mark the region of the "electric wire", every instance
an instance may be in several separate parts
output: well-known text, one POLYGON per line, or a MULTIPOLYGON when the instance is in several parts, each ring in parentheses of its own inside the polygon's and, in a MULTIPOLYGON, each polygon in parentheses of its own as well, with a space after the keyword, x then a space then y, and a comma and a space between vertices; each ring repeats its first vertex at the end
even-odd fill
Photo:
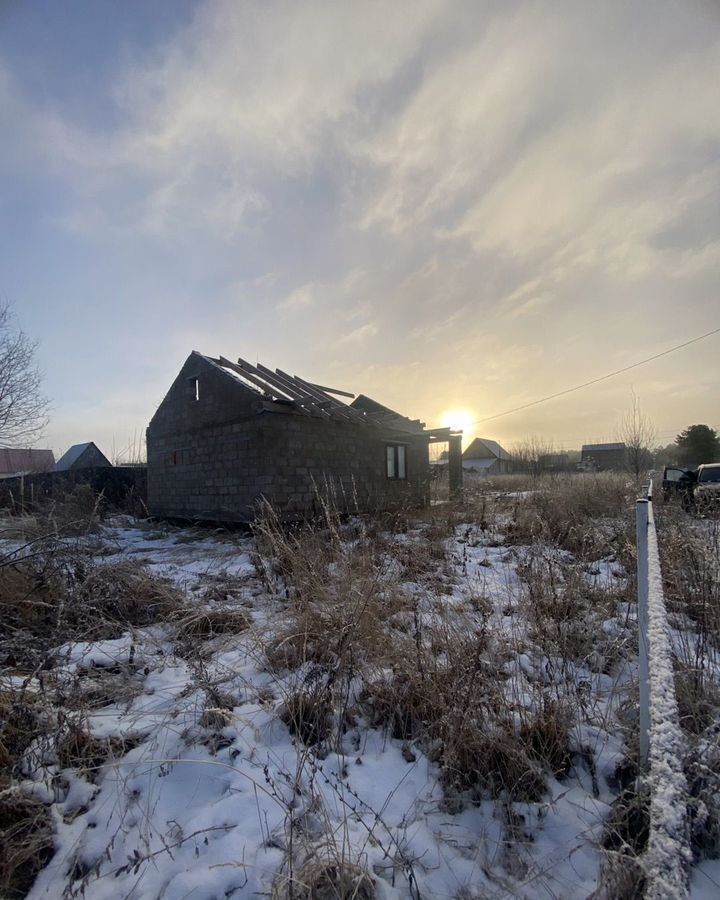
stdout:
POLYGON ((714 335, 720 333, 720 327, 710 331, 647 358, 583 383, 511 409, 474 421, 470 424, 475 425, 490 421, 523 410, 588 387, 648 363, 714 335))

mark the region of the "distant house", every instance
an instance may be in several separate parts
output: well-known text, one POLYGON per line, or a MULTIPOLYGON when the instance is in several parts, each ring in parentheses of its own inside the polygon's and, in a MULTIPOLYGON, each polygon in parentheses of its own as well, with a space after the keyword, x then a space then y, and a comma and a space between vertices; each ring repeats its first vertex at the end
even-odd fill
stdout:
POLYGON ((587 444, 582 446, 580 467, 586 469, 591 468, 597 471, 621 471, 627 468, 627 451, 625 443, 621 442, 607 443, 587 444))
POLYGON ((447 440, 455 449, 456 471, 461 482, 460 437, 445 429, 426 431, 422 422, 408 418, 371 399, 328 388, 259 364, 216 358, 193 352, 187 359, 147 427, 148 478, 148 510, 155 516, 249 523, 256 517, 258 500, 266 499, 285 519, 300 518, 314 513, 319 493, 331 490, 342 508, 357 509, 424 504, 429 498, 429 442, 447 440), (351 404, 338 398, 354 399, 351 404))
POLYGON ((494 440, 476 438, 463 453, 462 464, 465 470, 485 475, 506 474, 512 472, 512 456, 494 440))
POLYGON ((54 471, 74 471, 82 469, 101 467, 112 467, 111 463, 98 448, 94 442, 87 442, 71 446, 55 465, 54 471))
POLYGON ((54 455, 51 450, 33 449, 0 449, 0 477, 46 472, 52 470, 54 465, 54 455))

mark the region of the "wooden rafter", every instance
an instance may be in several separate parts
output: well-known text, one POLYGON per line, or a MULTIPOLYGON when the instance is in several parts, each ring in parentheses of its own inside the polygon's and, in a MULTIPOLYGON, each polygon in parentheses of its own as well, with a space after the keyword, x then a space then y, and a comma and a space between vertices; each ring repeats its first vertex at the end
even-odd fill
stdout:
POLYGON ((294 398, 296 402, 313 411, 317 414, 326 417, 330 416, 327 412, 304 391, 297 385, 287 379, 282 378, 279 373, 275 373, 261 364, 258 364, 258 370, 263 377, 271 384, 275 384, 282 390, 294 398))

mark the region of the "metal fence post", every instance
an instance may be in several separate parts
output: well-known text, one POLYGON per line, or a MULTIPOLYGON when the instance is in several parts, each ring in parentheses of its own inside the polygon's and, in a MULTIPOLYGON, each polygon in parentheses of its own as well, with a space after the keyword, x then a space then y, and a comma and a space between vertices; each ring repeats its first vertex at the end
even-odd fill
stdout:
POLYGON ((642 770, 647 769, 649 756, 649 735, 650 721, 649 698, 648 637, 648 535, 649 501, 645 499, 638 499, 636 505, 637 576, 639 649, 639 765, 642 770))

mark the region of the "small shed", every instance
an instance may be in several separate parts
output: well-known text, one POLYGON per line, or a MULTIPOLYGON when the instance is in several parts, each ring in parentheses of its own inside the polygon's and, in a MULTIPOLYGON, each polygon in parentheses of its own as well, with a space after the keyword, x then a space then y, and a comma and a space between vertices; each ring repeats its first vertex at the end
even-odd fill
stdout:
POLYGON ((190 354, 147 428, 148 478, 148 510, 155 516, 246 523, 255 519, 258 501, 266 499, 288 520, 314 514, 319 495, 331 492, 341 509, 360 510, 427 503, 429 495, 429 443, 434 440, 450 441, 459 460, 459 442, 448 430, 426 431, 423 422, 409 418, 365 396, 326 387, 263 365, 207 356, 195 351, 190 354))
POLYGON ((463 453, 462 458, 463 469, 484 475, 509 474, 512 470, 512 456, 494 440, 488 439, 476 438, 463 453))
POLYGON ((613 443, 604 443, 586 444, 582 446, 581 455, 581 466, 587 469, 591 467, 597 471, 624 471, 627 466, 627 450, 624 442, 615 442, 613 443))
POLYGON ((54 471, 74 471, 82 469, 101 467, 112 467, 111 463, 99 449, 94 442, 87 442, 71 446, 55 464, 54 471))
POLYGON ((38 449, 27 449, 1 448, 0 453, 0 477, 11 477, 17 475, 46 472, 52 470, 55 462, 52 450, 38 449))

